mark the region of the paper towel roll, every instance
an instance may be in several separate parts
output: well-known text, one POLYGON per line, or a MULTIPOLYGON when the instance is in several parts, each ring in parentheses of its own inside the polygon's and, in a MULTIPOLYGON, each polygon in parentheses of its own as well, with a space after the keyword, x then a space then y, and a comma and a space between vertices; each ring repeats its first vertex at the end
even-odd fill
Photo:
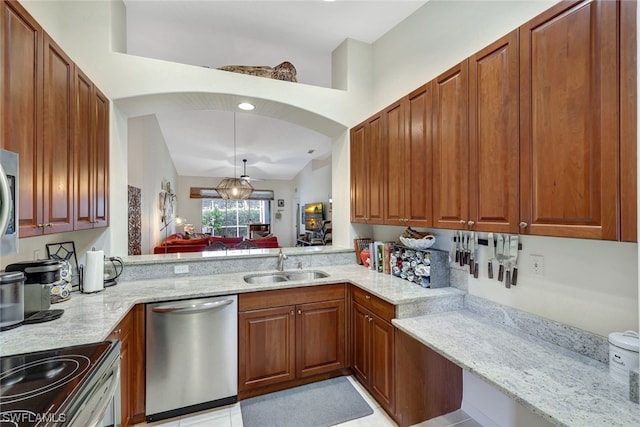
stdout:
POLYGON ((86 255, 86 266, 84 274, 83 292, 88 293, 97 292, 104 289, 104 250, 98 250, 96 251, 88 251, 86 255))

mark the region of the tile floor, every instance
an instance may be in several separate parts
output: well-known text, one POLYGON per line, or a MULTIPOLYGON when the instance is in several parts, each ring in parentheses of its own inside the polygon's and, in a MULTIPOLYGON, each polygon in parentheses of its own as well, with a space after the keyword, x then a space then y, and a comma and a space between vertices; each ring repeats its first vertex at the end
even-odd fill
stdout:
MULTIPOLYGON (((235 404, 184 416, 148 424, 144 423, 135 425, 139 427, 147 426, 152 427, 243 427, 240 403, 235 404)), ((397 425, 358 382, 352 377, 347 377, 375 412, 371 415, 337 425, 341 427, 396 427, 397 425)), ((419 424, 420 427, 481 427, 478 423, 467 416, 462 410, 419 424)))

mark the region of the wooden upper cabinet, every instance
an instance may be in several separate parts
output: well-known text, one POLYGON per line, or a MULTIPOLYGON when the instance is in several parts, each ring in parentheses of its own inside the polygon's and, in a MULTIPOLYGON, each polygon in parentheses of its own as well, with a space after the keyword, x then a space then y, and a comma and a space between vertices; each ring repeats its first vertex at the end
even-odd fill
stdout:
POLYGON ((75 210, 74 225, 75 229, 81 229, 92 228, 92 200, 94 195, 91 163, 92 163, 92 110, 93 105, 92 98, 92 82, 77 68, 75 75, 74 85, 76 94, 76 100, 74 116, 75 142, 74 140, 75 154, 74 162, 75 166, 75 210))
POLYGON ((382 115, 376 115, 363 123, 353 128, 350 133, 351 199, 351 221, 359 223, 382 224, 383 220, 384 192, 385 178, 384 168, 386 164, 384 147, 382 139, 383 133, 382 115))
POLYGON ((385 182, 384 213, 384 224, 399 225, 404 224, 406 216, 405 213, 406 187, 405 172, 408 167, 405 146, 405 137, 406 129, 404 116, 405 104, 402 100, 393 104, 383 111, 384 127, 385 152, 387 167, 387 178, 385 182))
POLYGON ((93 187, 95 192, 93 199, 93 227, 105 227, 109 225, 109 99, 94 86, 93 99, 93 114, 94 124, 92 167, 93 165, 93 187))
POLYGON ((384 148, 382 115, 378 115, 369 120, 365 129, 365 150, 369 159, 367 188, 368 198, 368 209, 366 222, 370 224, 383 224, 384 220, 384 188, 386 177, 386 153, 384 148))
POLYGON ((435 109, 433 159, 433 204, 434 228, 451 228, 458 229, 464 227, 468 218, 469 180, 468 101, 468 59, 434 79, 434 105, 435 109))
POLYGON ((73 202, 74 198, 73 183, 73 157, 74 149, 73 130, 71 119, 75 103, 73 86, 74 76, 74 64, 66 54, 45 34, 44 41, 44 106, 43 145, 44 149, 43 160, 43 179, 44 183, 43 202, 43 214, 44 230, 45 234, 63 232, 73 230, 73 202))
POLYGON ((43 30, 17 2, 1 2, 1 12, 2 25, 0 25, 2 50, 0 57, 0 66, 2 70, 0 82, 1 109, 2 113, 1 132, 2 148, 19 153, 20 186, 19 191, 19 237, 27 237, 42 234, 42 229, 37 226, 43 222, 42 204, 39 197, 42 190, 42 136, 43 34, 43 30))
POLYGON ((431 83, 427 83, 388 108, 383 112, 386 150, 387 174, 385 194, 385 225, 408 225, 416 227, 430 227, 432 223, 431 191, 432 187, 431 147, 432 137, 431 128, 432 116, 432 94, 431 83))
POLYGON ((433 143, 432 126, 432 84, 429 82, 411 93, 406 97, 405 120, 406 125, 405 138, 405 164, 401 166, 405 169, 405 216, 408 220, 408 225, 418 227, 429 227, 433 226, 432 207, 432 147, 433 143))
POLYGON ((364 223, 367 213, 367 196, 366 192, 367 178, 368 173, 367 166, 365 146, 365 125, 364 123, 351 129, 350 134, 350 170, 351 194, 350 198, 351 204, 351 222, 364 223))
POLYGON ((520 98, 521 138, 520 157, 521 179, 520 186, 521 220, 528 225, 520 232, 528 234, 615 240, 618 236, 618 160, 619 150, 618 127, 618 94, 617 1, 583 1, 579 2, 562 2, 520 27, 520 98))
POLYGON ((469 152, 470 156, 469 181, 469 228, 478 231, 492 231, 508 233, 518 233, 519 211, 519 129, 518 32, 516 30, 475 54, 469 59, 469 152))

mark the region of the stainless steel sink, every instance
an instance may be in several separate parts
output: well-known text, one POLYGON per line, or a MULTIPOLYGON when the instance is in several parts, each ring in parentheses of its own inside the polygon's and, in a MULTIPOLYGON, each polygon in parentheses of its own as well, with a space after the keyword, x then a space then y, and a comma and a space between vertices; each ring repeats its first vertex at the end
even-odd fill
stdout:
POLYGON ((321 271, 289 271, 285 273, 287 279, 292 281, 299 280, 310 280, 328 277, 330 275, 321 271))
POLYGON ((244 276, 244 281, 251 284, 261 284, 281 282, 288 281, 287 277, 282 274, 268 273, 270 274, 256 274, 252 275, 244 276))
POLYGON ((300 271, 296 270, 292 271, 276 272, 260 274, 255 274, 244 276, 244 282, 252 284, 261 284, 274 283, 288 281, 311 280, 328 277, 330 275, 321 271, 306 271, 302 270, 300 271))

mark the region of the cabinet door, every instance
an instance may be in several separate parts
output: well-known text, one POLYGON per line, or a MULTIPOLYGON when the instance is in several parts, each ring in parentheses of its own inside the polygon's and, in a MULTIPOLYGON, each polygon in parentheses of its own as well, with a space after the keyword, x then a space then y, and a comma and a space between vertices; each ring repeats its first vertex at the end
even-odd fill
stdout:
POLYGON ((239 391, 244 391, 253 388, 287 381, 295 379, 295 325, 294 306, 281 307, 249 311, 239 313, 239 391))
POLYGON ((357 378, 364 384, 368 384, 370 375, 370 344, 371 340, 370 338, 369 311, 357 303, 352 303, 352 368, 357 378))
POLYGON ((434 172, 433 183, 434 227, 459 229, 463 227, 468 219, 468 180, 469 172, 468 129, 468 61, 466 60, 435 79, 435 117, 434 130, 435 134, 433 158, 434 162, 433 166, 434 172))
POLYGON ((131 338, 133 334, 133 312, 130 312, 117 326, 107 339, 110 340, 119 340, 121 345, 120 350, 120 366, 121 378, 120 382, 121 394, 121 422, 123 426, 128 426, 130 421, 131 407, 130 403, 132 397, 130 392, 131 388, 132 371, 130 345, 131 347, 131 338))
POLYGON ((408 225, 416 227, 429 227, 433 226, 432 215, 432 122, 432 84, 428 83, 407 96, 405 118, 405 163, 401 165, 404 170, 404 183, 405 195, 404 206, 405 216, 408 220, 408 225))
POLYGON ((74 65, 68 56, 45 34, 44 41, 44 85, 43 166, 44 196, 42 200, 43 205, 43 218, 44 230, 45 234, 71 231, 73 228, 73 201, 74 197, 73 184, 73 154, 74 150, 73 129, 71 121, 75 100, 73 95, 74 65))
POLYGON ((76 68, 74 85, 76 102, 73 119, 75 132, 74 139, 74 150, 75 180, 74 187, 75 195, 74 230, 92 228, 92 200, 94 196, 92 171, 93 133, 92 127, 93 95, 93 84, 80 70, 76 68))
POLYGON ((469 191, 469 219, 475 223, 470 228, 479 231, 493 231, 511 233, 518 232, 519 194, 519 133, 518 96, 519 92, 518 69, 518 34, 516 30, 472 56, 469 61, 469 142, 470 164, 469 191))
POLYGON ((3 149, 19 153, 19 210, 18 214, 19 237, 28 237, 42 234, 42 228, 37 226, 43 222, 42 204, 39 198, 42 190, 42 122, 43 32, 41 28, 17 2, 2 2, 1 20, 2 54, 0 58, 2 73, 0 88, 2 115, 1 143, 3 149))
POLYGON ((365 128, 365 152, 368 157, 367 188, 367 211, 366 222, 370 224, 383 224, 384 220, 384 188, 386 176, 386 155, 383 138, 383 125, 382 115, 378 115, 369 120, 365 128))
POLYGON ((373 313, 369 313, 369 321, 371 329, 371 373, 369 382, 371 390, 380 404, 387 409, 389 413, 394 413, 394 396, 395 392, 394 387, 394 331, 393 326, 373 313))
POLYGON ((584 1, 580 2, 562 2, 520 27, 521 153, 521 220, 529 224, 524 232, 537 235, 605 239, 616 239, 618 235, 618 155, 619 151, 618 128, 617 1, 584 1))
POLYGON ((384 223, 390 225, 404 225, 406 216, 405 211, 405 191, 406 187, 405 174, 405 170, 408 169, 405 156, 405 133, 404 102, 399 101, 385 110, 383 114, 384 121, 383 126, 384 132, 385 152, 387 168, 387 174, 384 202, 384 223))
POLYGON ((345 367, 346 342, 345 335, 345 300, 335 300, 315 303, 303 304, 296 307, 297 312, 296 329, 296 373, 298 378, 334 371, 345 367))
POLYGON ((353 128, 350 133, 350 170, 351 192, 350 201, 351 199, 351 222, 358 223, 364 223, 367 215, 367 178, 368 172, 366 158, 365 135, 365 123, 353 128))
POLYGON ((93 177, 94 187, 93 208, 93 227, 105 227, 109 225, 109 218, 108 214, 109 210, 109 101, 94 85, 93 99, 94 115, 93 128, 94 132, 93 139, 93 177))

